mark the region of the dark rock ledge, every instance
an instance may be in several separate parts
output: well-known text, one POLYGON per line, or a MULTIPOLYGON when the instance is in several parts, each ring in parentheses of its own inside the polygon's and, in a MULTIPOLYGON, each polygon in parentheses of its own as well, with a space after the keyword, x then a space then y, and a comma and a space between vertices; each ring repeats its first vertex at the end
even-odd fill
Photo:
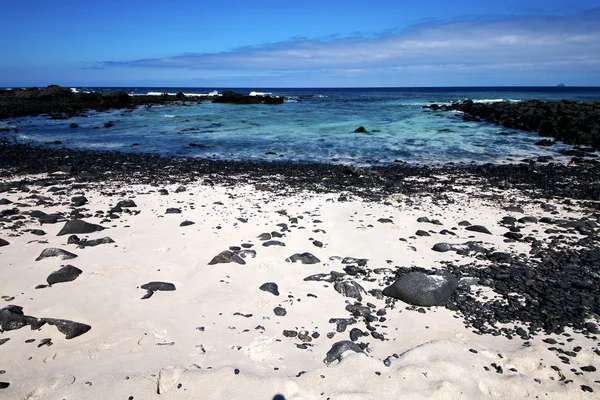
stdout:
MULTIPOLYGON (((0 119, 49 114, 51 118, 62 119, 81 114, 87 111, 106 111, 112 109, 132 108, 145 105, 157 105, 178 102, 198 102, 211 101, 217 103, 252 104, 283 104, 285 97, 261 96, 248 96, 230 91, 225 91, 219 96, 187 96, 180 92, 175 95, 164 94, 159 96, 137 95, 131 96, 123 90, 100 93, 85 93, 81 92, 75 93, 69 89, 55 85, 51 85, 43 89, 35 87, 24 89, 0 90, 0 119)), ((75 123, 71 128, 78 128, 75 123)))
MULTIPOLYGON (((464 113, 463 120, 476 122, 482 119, 507 128, 538 132, 541 137, 553 137, 557 140, 569 144, 591 146, 596 149, 600 148, 600 102, 576 102, 564 100, 557 102, 546 102, 535 100, 514 102, 476 103, 470 100, 449 105, 441 105, 434 104, 424 107, 432 110, 453 111, 460 111, 464 113)), ((542 145, 551 145, 550 141, 544 141, 542 145)))

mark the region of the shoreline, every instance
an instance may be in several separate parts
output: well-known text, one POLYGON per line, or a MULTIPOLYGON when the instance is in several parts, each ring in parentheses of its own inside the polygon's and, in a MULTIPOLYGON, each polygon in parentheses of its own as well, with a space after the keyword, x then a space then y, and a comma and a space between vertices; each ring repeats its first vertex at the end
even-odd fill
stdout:
MULTIPOLYGON (((498 188, 502 190, 517 188, 535 197, 565 197, 595 201, 600 200, 600 162, 594 158, 573 157, 569 164, 528 160, 513 164, 458 165, 450 164, 437 167, 410 165, 403 164, 365 168, 332 164, 306 164, 281 161, 229 161, 194 158, 163 157, 153 154, 139 154, 107 151, 73 150, 48 146, 34 146, 2 140, 0 146, 0 178, 9 178, 13 174, 19 175, 60 172, 83 181, 91 182, 109 179, 126 183, 154 184, 168 182, 186 183, 206 179, 211 182, 227 184, 248 183, 264 185, 265 190, 286 187, 290 191, 311 190, 317 192, 347 192, 367 199, 380 200, 384 196, 395 193, 412 195, 435 188, 435 183, 448 186, 457 181, 462 185, 498 188)), ((446 188, 442 187, 438 191, 443 192, 446 188)))

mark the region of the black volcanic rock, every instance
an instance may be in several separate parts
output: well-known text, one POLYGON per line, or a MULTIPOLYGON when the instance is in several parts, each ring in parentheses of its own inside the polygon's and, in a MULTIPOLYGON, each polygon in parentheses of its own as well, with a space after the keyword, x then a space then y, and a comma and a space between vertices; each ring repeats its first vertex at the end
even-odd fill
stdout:
POLYGON ((150 282, 141 286, 141 288, 147 290, 147 294, 142 297, 142 299, 148 299, 153 295, 155 291, 175 291, 176 289, 175 285, 171 283, 165 282, 158 282, 150 282))
POLYGON ((479 225, 472 225, 465 227, 465 230, 481 233, 488 234, 492 235, 491 234, 491 233, 486 227, 479 225))
POLYGON ((91 328, 91 326, 85 324, 67 320, 48 318, 41 319, 48 324, 56 326, 59 331, 64 334, 66 339, 72 339, 88 332, 91 328))
POLYGON ((171 283, 154 281, 155 282, 150 282, 143 285, 141 285, 141 288, 146 290, 157 291, 175 291, 176 289, 175 285, 171 283))
POLYGON ((265 283, 259 287, 260 290, 268 292, 276 296, 279 296, 280 294, 278 290, 278 286, 276 283, 272 282, 269 282, 265 283))
POLYGON ((353 280, 349 280, 347 281, 341 281, 335 282, 334 287, 335 290, 346 297, 354 298, 358 300, 358 301, 362 301, 362 297, 361 292, 365 292, 363 287, 353 280))
POLYGON ((304 253, 298 253, 294 254, 288 258, 287 257, 286 262, 290 262, 294 263, 298 261, 299 261, 303 264, 313 264, 320 263, 320 260, 316 257, 310 253, 306 252, 304 253))
POLYGON ((234 262, 243 265, 247 264, 242 257, 235 252, 229 250, 225 250, 220 253, 211 260, 207 265, 213 265, 223 263, 229 263, 234 262))
POLYGON ((363 349, 358 345, 351 341, 340 341, 333 344, 331 348, 327 353, 325 359, 322 361, 327 365, 329 365, 335 361, 341 361, 344 356, 346 352, 364 353, 363 349))
POLYGON ((58 270, 53 272, 47 277, 46 281, 50 286, 57 283, 67 282, 75 280, 83 271, 71 265, 64 265, 58 270))
POLYGON ((43 250, 39 256, 37 257, 35 261, 39 261, 46 258, 51 257, 58 257, 62 260, 66 260, 75 258, 78 256, 77 255, 61 249, 57 248, 48 248, 43 250))
POLYGON ((104 230, 105 228, 99 225, 89 223, 82 220, 68 220, 65 224, 61 230, 57 235, 58 236, 69 234, 84 234, 96 232, 104 230))
MULTIPOLYGON (((597 102, 574 102, 565 100, 553 102, 544 102, 536 100, 532 100, 521 102, 514 102, 476 103, 471 100, 467 100, 461 103, 440 106, 436 104, 432 109, 448 111, 461 111, 472 120, 480 118, 507 128, 529 131, 536 131, 539 136, 551 137, 568 144, 576 144, 600 148, 600 131, 597 124, 600 119, 600 108, 597 102)), ((539 145, 545 145, 549 142, 543 142, 539 145)))
POLYGON ((430 275, 420 272, 412 272, 403 275, 390 286, 386 287, 383 291, 384 295, 398 299, 415 306, 442 306, 446 304, 454 292, 458 287, 458 280, 454 276, 449 274, 439 275, 430 275))
POLYGON ((0 247, 6 246, 10 244, 9 242, 3 239, 0 239, 0 247))
POLYGON ((32 330, 37 330, 46 323, 41 319, 25 315, 24 315, 22 307, 14 305, 9 305, 0 309, 0 326, 2 330, 9 331, 19 329, 25 326, 30 326, 32 330))

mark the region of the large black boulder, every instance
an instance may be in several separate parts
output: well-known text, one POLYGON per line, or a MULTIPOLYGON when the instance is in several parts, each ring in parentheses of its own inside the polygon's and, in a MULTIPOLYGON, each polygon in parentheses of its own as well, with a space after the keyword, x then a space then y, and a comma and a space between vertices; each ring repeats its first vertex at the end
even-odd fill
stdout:
POLYGON ((384 295, 398 299, 415 306, 442 306, 446 304, 452 294, 458 287, 458 282, 457 278, 450 274, 438 275, 430 275, 420 272, 411 272, 402 276, 391 285, 383 290, 384 295))

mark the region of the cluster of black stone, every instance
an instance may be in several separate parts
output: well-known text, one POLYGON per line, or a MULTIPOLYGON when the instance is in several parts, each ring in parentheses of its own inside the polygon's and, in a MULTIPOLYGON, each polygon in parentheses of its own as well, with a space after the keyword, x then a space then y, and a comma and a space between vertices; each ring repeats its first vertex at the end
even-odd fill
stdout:
POLYGON ((420 166, 394 165, 363 169, 331 164, 298 164, 290 162, 253 162, 161 157, 151 154, 91 151, 77 151, 49 146, 35 146, 17 143, 0 139, 0 177, 10 179, 13 175, 64 172, 68 177, 90 182, 111 180, 127 183, 158 184, 196 182, 203 179, 206 184, 219 183, 223 184, 256 183, 265 184, 268 190, 279 191, 311 190, 317 192, 337 192, 354 195, 371 200, 380 200, 388 194, 399 193, 414 195, 425 192, 443 196, 457 184, 477 186, 481 191, 488 188, 520 190, 533 198, 545 198, 556 196, 588 200, 600 200, 600 163, 593 161, 573 166, 552 163, 544 165, 527 164, 468 166, 447 165, 439 168, 420 166), (406 179, 411 177, 428 178, 424 179, 406 179), (433 181, 442 185, 431 185, 433 181))
POLYGON ((229 91, 223 92, 222 96, 187 96, 181 92, 171 95, 166 93, 158 96, 140 95, 131 96, 126 92, 121 90, 105 92, 94 92, 88 93, 80 92, 74 93, 70 89, 55 85, 51 85, 41 90, 36 87, 24 89, 0 90, 0 119, 47 114, 54 119, 64 119, 84 113, 91 110, 100 111, 125 108, 132 109, 139 106, 148 105, 160 105, 175 102, 189 101, 194 102, 211 101, 217 103, 256 104, 260 103, 269 104, 280 104, 284 102, 285 97, 257 96, 247 96, 229 91))
MULTIPOLYGON (((475 103, 471 99, 466 101, 449 105, 442 105, 434 104, 424 107, 432 110, 455 111, 463 112, 463 120, 476 122, 483 119, 510 129, 518 129, 528 131, 536 131, 540 136, 553 137, 557 140, 569 144, 575 144, 600 148, 600 102, 576 102, 564 100, 557 102, 546 102, 535 100, 520 102, 475 103)), ((544 141, 542 145, 548 145, 553 143, 544 141)))
MULTIPOLYGON (((547 248, 537 248, 535 257, 526 259, 503 253, 502 261, 493 253, 486 255, 493 262, 488 267, 474 264, 464 266, 446 265, 447 270, 459 278, 474 278, 479 285, 490 287, 499 297, 494 299, 483 299, 474 293, 469 285, 461 285, 453 295, 446 307, 459 312, 464 316, 467 324, 480 332, 511 337, 516 336, 526 339, 540 332, 561 334, 567 326, 589 334, 600 334, 597 325, 588 321, 595 316, 600 315, 600 278, 597 267, 600 263, 600 250, 596 244, 582 250, 547 248), (499 328, 497 324, 509 324, 518 322, 523 327, 509 328, 499 328)), ((590 239, 597 242, 599 236, 590 239)))

